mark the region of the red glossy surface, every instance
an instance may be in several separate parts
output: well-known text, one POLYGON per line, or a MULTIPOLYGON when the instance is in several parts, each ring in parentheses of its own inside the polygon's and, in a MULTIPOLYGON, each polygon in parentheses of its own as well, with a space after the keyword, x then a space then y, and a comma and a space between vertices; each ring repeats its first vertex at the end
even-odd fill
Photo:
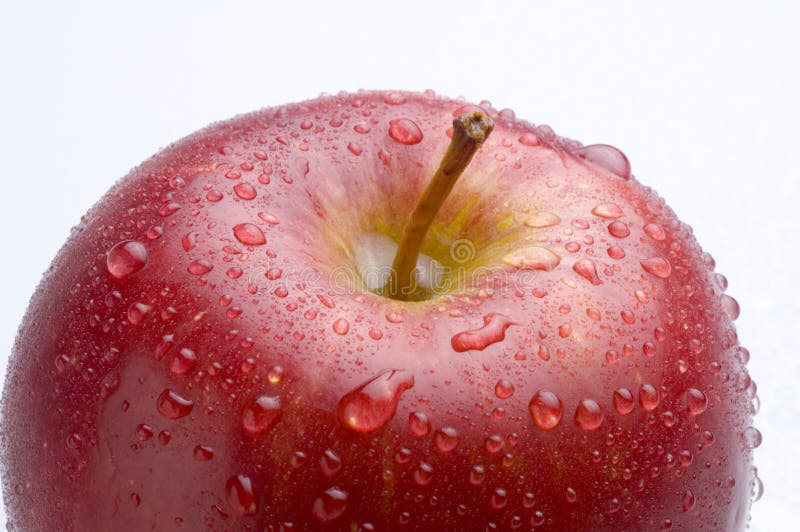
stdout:
POLYGON ((362 236, 378 232, 397 239, 410 209, 447 148, 449 123, 465 102, 407 93, 357 93, 264 110, 211 126, 169 147, 125 177, 89 212, 59 254, 34 296, 18 337, 3 399, 4 488, 12 523, 21 530, 278 530, 291 522, 296 529, 481 529, 492 524, 501 529, 582 530, 623 529, 742 530, 755 485, 751 448, 761 442, 751 425, 753 391, 732 321, 737 316, 713 273, 713 261, 659 197, 632 177, 626 157, 610 146, 582 146, 488 108, 497 126, 445 204, 424 251, 447 267, 449 286, 427 301, 403 304, 365 291, 353 256, 362 236))

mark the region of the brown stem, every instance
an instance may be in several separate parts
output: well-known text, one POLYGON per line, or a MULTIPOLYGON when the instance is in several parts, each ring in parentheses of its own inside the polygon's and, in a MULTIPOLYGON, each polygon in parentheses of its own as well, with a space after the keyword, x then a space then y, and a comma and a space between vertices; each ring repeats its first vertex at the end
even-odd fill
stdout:
POLYGON ((459 116, 453 120, 453 135, 449 146, 437 170, 420 198, 405 227, 393 261, 391 274, 384 288, 384 295, 395 299, 408 301, 415 299, 416 287, 415 271, 422 244, 429 228, 448 195, 478 149, 490 134, 494 126, 493 121, 479 110, 459 116))

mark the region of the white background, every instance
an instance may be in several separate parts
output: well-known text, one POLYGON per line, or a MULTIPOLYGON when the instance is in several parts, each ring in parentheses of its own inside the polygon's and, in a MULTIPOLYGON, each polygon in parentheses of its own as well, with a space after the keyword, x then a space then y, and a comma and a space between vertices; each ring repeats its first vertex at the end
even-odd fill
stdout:
POLYGON ((551 125, 561 134, 590 143, 609 142, 625 150, 639 179, 657 189, 690 226, 730 280, 729 292, 741 302, 740 339, 752 352, 751 370, 763 405, 756 424, 765 435, 755 458, 767 492, 752 510, 752 528, 764 532, 787 530, 800 505, 800 475, 797 385, 800 376, 798 263, 800 123, 799 3, 793 2, 598 2, 445 2, 399 0, 392 2, 232 2, 99 2, 4 2, 0 3, 0 303, 0 367, 5 368, 15 332, 37 281, 79 217, 121 176, 163 146, 215 120, 262 107, 357 88, 435 89, 438 93, 513 108, 520 118, 551 125))

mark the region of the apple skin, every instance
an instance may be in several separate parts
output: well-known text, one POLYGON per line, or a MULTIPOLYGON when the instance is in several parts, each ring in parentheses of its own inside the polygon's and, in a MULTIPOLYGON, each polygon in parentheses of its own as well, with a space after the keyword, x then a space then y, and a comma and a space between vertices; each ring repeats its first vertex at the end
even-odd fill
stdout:
POLYGON ((422 302, 396 302, 365 290, 355 256, 375 233, 397 240, 407 216, 446 149, 452 116, 478 107, 431 94, 359 91, 260 111, 212 125, 165 149, 117 183, 75 228, 34 294, 14 348, 2 401, 3 488, 13 528, 27 530, 498 530, 742 530, 748 522, 752 493, 760 487, 751 459, 761 435, 751 426, 755 391, 733 326, 739 308, 693 235, 655 193, 632 177, 622 153, 605 146, 585 147, 481 103, 496 127, 450 195, 431 230, 424 252, 449 268, 451 287, 422 302))

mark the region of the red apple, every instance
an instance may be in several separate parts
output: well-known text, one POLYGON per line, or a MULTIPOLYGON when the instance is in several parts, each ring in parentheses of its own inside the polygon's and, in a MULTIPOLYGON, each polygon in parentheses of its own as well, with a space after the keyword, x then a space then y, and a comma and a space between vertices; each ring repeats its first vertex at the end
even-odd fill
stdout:
POLYGON ((745 368, 749 352, 738 344, 733 322, 739 311, 713 261, 658 195, 632 177, 626 156, 609 145, 586 146, 514 118, 515 114, 426 94, 361 92, 268 109, 210 126, 159 153, 117 184, 83 219, 46 274, 21 325, 2 398, 3 486, 12 525, 19 530, 457 530, 512 529, 573 530, 743 530, 752 496, 761 490, 751 459, 761 435, 751 426, 755 388, 745 368), (494 118, 495 126, 426 232, 419 263, 423 277, 409 302, 382 290, 402 231, 451 142, 453 117, 469 114, 494 118))

